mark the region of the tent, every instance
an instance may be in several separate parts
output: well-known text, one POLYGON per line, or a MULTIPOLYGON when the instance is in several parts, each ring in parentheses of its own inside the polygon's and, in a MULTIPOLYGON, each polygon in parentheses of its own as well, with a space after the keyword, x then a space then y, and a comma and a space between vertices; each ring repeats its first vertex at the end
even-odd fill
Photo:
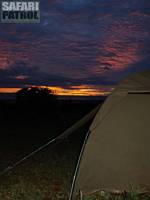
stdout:
POLYGON ((111 191, 122 191, 130 189, 131 185, 140 190, 144 189, 149 190, 150 188, 150 119, 150 70, 139 74, 133 75, 121 82, 107 99, 97 113, 90 127, 84 142, 74 176, 71 190, 70 199, 75 199, 80 190, 83 194, 89 194, 93 192, 102 190, 111 191))

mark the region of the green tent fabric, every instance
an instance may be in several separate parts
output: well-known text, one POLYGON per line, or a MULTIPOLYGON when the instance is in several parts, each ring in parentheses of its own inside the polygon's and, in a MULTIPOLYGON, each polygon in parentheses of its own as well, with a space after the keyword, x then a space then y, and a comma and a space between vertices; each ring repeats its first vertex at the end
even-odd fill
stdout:
POLYGON ((103 190, 112 191, 121 191, 130 189, 131 185, 140 190, 150 190, 150 111, 150 70, 142 73, 133 75, 121 82, 107 99, 96 115, 90 128, 90 134, 84 146, 77 168, 72 188, 70 199, 75 199, 76 195, 81 191, 85 194, 89 194, 95 191, 103 190))

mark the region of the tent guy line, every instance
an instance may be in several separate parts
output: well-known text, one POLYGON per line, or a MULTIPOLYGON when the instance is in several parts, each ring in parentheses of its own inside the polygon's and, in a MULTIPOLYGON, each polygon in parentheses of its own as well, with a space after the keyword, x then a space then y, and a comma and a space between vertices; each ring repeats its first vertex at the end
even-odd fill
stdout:
POLYGON ((91 112, 86 115, 81 119, 74 124, 66 130, 61 134, 54 138, 49 140, 48 142, 38 148, 27 155, 23 157, 23 158, 16 162, 12 164, 7 167, 1 172, 0 173, 0 177, 12 170, 16 167, 21 164, 26 160, 30 158, 47 147, 52 144, 56 143, 56 141, 60 141, 62 142, 64 140, 71 134, 75 131, 77 130, 89 121, 93 119, 99 109, 99 106, 95 107, 97 108, 94 108, 91 112))

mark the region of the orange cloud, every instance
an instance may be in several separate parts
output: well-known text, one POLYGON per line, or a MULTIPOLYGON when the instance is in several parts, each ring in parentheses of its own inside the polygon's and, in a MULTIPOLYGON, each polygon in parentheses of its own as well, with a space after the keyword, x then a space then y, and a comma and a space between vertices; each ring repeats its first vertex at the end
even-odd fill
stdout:
POLYGON ((131 40, 129 39, 136 35, 137 39, 139 34, 140 34, 138 29, 135 24, 130 23, 132 22, 124 21, 124 23, 116 22, 115 22, 111 28, 111 35, 107 35, 109 36, 99 45, 100 52, 104 52, 96 57, 97 65, 93 67, 91 71, 96 74, 100 74, 104 73, 108 70, 118 71, 122 71, 130 67, 131 67, 131 65, 140 61, 143 59, 143 55, 141 53, 144 48, 144 43, 143 45, 142 41, 137 43, 137 41, 131 40))
POLYGON ((17 80, 24 80, 29 77, 24 75, 23 75, 19 75, 15 77, 17 80))
POLYGON ((21 89, 19 88, 0 88, 0 93, 15 93, 21 89))
POLYGON ((0 40, 0 69, 9 69, 12 65, 16 63, 17 60, 26 61, 28 61, 28 55, 26 51, 25 53, 23 46, 21 44, 17 44, 16 42, 16 44, 9 42, 0 40))

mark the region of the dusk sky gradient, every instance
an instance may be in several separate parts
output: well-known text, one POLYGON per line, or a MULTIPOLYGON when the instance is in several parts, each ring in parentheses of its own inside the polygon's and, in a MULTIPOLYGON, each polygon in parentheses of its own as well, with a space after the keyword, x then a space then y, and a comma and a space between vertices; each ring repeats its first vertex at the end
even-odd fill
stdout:
POLYGON ((145 69, 150 69, 150 0, 41 0, 41 23, 37 24, 0 24, 0 88, 18 88, 33 85, 53 86, 53 87, 75 91, 80 90, 92 91, 98 94, 105 91, 108 92, 110 88, 114 87, 117 83, 129 74, 141 71, 145 69))

